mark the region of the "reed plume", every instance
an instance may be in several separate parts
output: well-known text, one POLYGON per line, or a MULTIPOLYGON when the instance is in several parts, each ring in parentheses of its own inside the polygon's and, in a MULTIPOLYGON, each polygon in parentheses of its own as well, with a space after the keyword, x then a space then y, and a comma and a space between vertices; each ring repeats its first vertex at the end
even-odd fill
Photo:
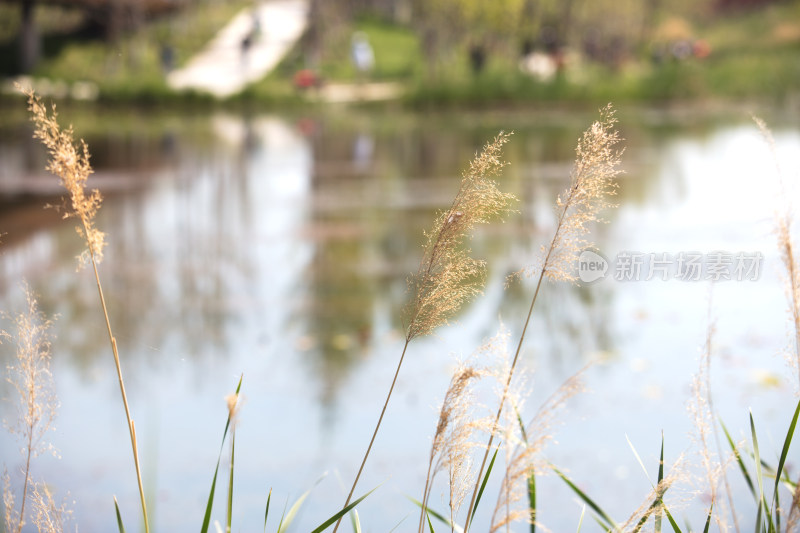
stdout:
POLYGON ((57 504, 50 489, 43 483, 33 483, 32 502, 34 511, 32 521, 36 526, 39 533, 64 533, 66 524, 72 513, 65 502, 57 504))
POLYGON ((426 242, 422 259, 417 273, 409 282, 413 297, 406 308, 406 339, 409 341, 416 337, 429 334, 456 313, 467 300, 480 293, 486 268, 485 262, 469 257, 469 250, 461 249, 461 244, 477 224, 486 223, 509 212, 509 204, 515 199, 513 195, 501 192, 490 177, 498 174, 505 164, 500 158, 503 145, 508 141, 509 135, 501 133, 471 163, 468 170, 463 174, 460 187, 449 209, 440 213, 431 231, 425 231, 426 242))
POLYGON ((459 364, 454 372, 444 398, 431 447, 424 491, 418 531, 422 533, 425 528, 424 518, 436 474, 443 471, 448 471, 450 522, 455 525, 456 515, 468 492, 472 462, 471 453, 474 448, 482 446, 474 440, 476 434, 487 431, 490 427, 486 419, 474 415, 476 404, 474 390, 479 380, 492 374, 490 370, 476 366, 471 362, 496 357, 507 359, 508 331, 502 327, 498 334, 484 342, 478 350, 465 362, 459 364))
POLYGON ((76 227, 77 232, 87 243, 87 248, 80 257, 82 264, 88 263, 90 257, 98 262, 102 260, 102 256, 105 245, 105 235, 95 227, 94 218, 102 202, 102 195, 95 189, 87 194, 86 183, 93 171, 89 160, 90 156, 87 144, 82 140, 75 142, 72 127, 63 130, 59 124, 55 105, 52 106, 50 115, 45 106, 32 90, 17 87, 28 97, 28 107, 35 125, 34 138, 39 139, 49 152, 50 158, 46 169, 58 177, 62 186, 66 189, 69 195, 69 204, 64 213, 64 218, 78 218, 81 224, 76 227))
POLYGON ((470 460, 471 439, 475 426, 470 418, 471 409, 474 404, 474 396, 471 390, 473 382, 482 377, 485 373, 475 367, 462 364, 455 370, 441 407, 440 414, 431 448, 425 486, 423 494, 419 525, 419 532, 424 531, 424 517, 433 482, 437 473, 447 470, 449 478, 449 505, 452 524, 458 509, 466 495, 465 484, 461 482, 469 470, 470 460))
POLYGON ((15 500, 10 488, 10 479, 6 479, 3 492, 5 508, 4 517, 7 531, 20 533, 25 523, 26 508, 32 483, 30 470, 32 459, 47 451, 55 453, 53 446, 47 442, 46 435, 52 429, 58 406, 50 364, 51 358, 50 329, 53 323, 39 311, 36 297, 28 286, 24 286, 26 301, 26 311, 13 316, 15 332, 7 336, 16 344, 16 356, 13 363, 6 367, 7 380, 15 392, 16 410, 19 415, 18 419, 7 426, 10 433, 18 435, 22 443, 22 452, 26 459, 21 471, 24 479, 19 512, 15 507, 15 500))
POLYGON ((651 516, 655 515, 655 531, 661 531, 661 515, 667 508, 662 499, 665 493, 679 482, 686 477, 684 457, 680 456, 673 464, 666 475, 656 484, 652 488, 650 492, 645 498, 640 505, 619 528, 618 531, 625 532, 639 533, 643 528, 646 522, 651 516))
POLYGON ((571 175, 569 187, 556 201, 557 223, 553 237, 549 245, 541 250, 542 259, 537 269, 526 271, 527 275, 534 276, 538 273, 538 279, 531 302, 504 387, 494 424, 475 483, 463 531, 467 531, 480 486, 481 479, 500 419, 525 336, 544 277, 554 281, 575 281, 574 266, 579 252, 590 245, 588 235, 590 222, 599 221, 602 210, 614 205, 608 199, 616 193, 617 185, 614 179, 620 172, 619 167, 622 151, 616 147, 620 140, 619 133, 614 128, 617 121, 613 108, 610 104, 600 111, 601 117, 587 129, 579 140, 576 150, 576 159, 571 175))
MULTIPOLYGON (((384 404, 372 436, 343 508, 347 507, 351 499, 381 424, 409 344, 415 338, 429 334, 438 327, 446 323, 471 298, 480 292, 486 269, 485 262, 469 257, 469 251, 462 249, 463 242, 477 224, 485 223, 511 212, 510 205, 515 196, 500 191, 492 177, 498 175, 505 164, 501 159, 502 146, 508 141, 510 135, 502 132, 477 155, 463 174, 459 189, 449 208, 439 214, 431 231, 425 233, 426 242, 422 259, 418 270, 408 283, 412 296, 406 308, 404 323, 406 333, 404 346, 384 404)), ((335 533, 341 522, 341 517, 334 528, 335 533)))
POLYGON ((779 192, 782 205, 780 211, 776 211, 775 217, 777 242, 781 260, 785 270, 784 274, 789 311, 794 330, 794 353, 789 362, 800 380, 800 258, 797 254, 792 236, 793 214, 792 191, 788 191, 783 177, 783 173, 777 156, 774 138, 771 131, 763 120, 753 115, 754 120, 771 151, 779 184, 779 192))
MULTIPOLYGON (((569 378, 541 405, 536 414, 525 426, 518 428, 521 432, 508 462, 492 518, 491 532, 497 531, 504 527, 508 528, 511 523, 522 520, 532 524, 538 524, 527 505, 522 509, 515 507, 517 503, 524 499, 523 494, 527 491, 530 474, 538 475, 545 470, 540 457, 548 443, 553 440, 554 427, 559 419, 558 415, 570 398, 586 390, 582 377, 590 365, 587 365, 569 378)), ((522 423, 518 416, 519 409, 515 409, 510 422, 516 429, 522 423)), ((509 399, 514 397, 510 394, 509 399)))
MULTIPOLYGON (((800 532, 800 490, 795 489, 790 508, 789 515, 787 520, 786 531, 788 533, 793 533, 800 532)), ((800 486, 800 477, 795 483, 795 487, 800 486)))
POLYGON ((92 171, 88 147, 84 141, 75 142, 72 128, 62 129, 58 123, 55 105, 53 105, 49 114, 47 108, 35 94, 32 89, 25 89, 18 85, 16 87, 28 97, 28 108, 32 115, 31 119, 34 124, 34 138, 38 138, 48 150, 50 157, 47 169, 58 177, 69 195, 69 205, 65 213, 64 218, 75 217, 81 221, 76 230, 87 244, 87 248, 80 257, 81 264, 91 263, 113 356, 130 437, 145 531, 149 533, 149 524, 138 453, 138 449, 134 423, 130 413, 116 341, 113 334, 97 266, 101 260, 105 243, 105 235, 95 227, 95 217, 102 201, 100 194, 96 189, 87 194, 86 183, 92 171))
POLYGON ((702 352, 699 370, 692 380, 691 389, 692 395, 687 407, 694 424, 695 433, 694 437, 698 442, 698 447, 705 478, 705 483, 709 492, 709 513, 716 509, 714 518, 720 530, 727 530, 727 525, 723 523, 724 506, 718 495, 718 486, 722 480, 730 504, 732 517, 737 531, 739 531, 738 521, 734 510, 731 491, 725 472, 725 465, 721 462, 722 456, 722 449, 715 421, 715 413, 711 388, 710 365, 713 348, 714 335, 716 330, 715 323, 712 318, 712 309, 711 298, 709 298, 708 319, 708 325, 704 347, 702 352), (713 436, 719 458, 713 456, 710 447, 710 440, 713 436))

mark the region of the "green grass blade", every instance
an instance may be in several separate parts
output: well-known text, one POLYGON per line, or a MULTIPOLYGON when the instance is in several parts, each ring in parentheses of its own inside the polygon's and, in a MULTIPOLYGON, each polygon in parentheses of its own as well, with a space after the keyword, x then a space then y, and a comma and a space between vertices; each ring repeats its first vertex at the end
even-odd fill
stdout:
POLYGON ((288 506, 288 497, 287 497, 281 517, 279 522, 278 529, 279 533, 283 527, 284 517, 285 519, 286 514, 286 510, 288 506))
POLYGON ((362 533, 361 526, 358 514, 358 511, 355 509, 350 513, 351 521, 354 533, 362 533))
POLYGON ((335 514, 311 532, 312 533, 320 533, 330 526, 335 523, 343 516, 358 505, 362 501, 379 487, 376 487, 363 495, 359 498, 335 514))
POLYGON ((407 515, 401 519, 388 533, 392 533, 406 520, 409 515, 407 515))
MULTIPOLYGON (((633 533, 638 533, 646 523, 652 513, 655 515, 654 520, 654 529, 656 533, 661 533, 662 525, 662 518, 661 513, 664 506, 663 501, 663 497, 669 487, 662 487, 661 484, 663 480, 664 468, 664 437, 662 432, 662 438, 657 483, 653 488, 655 492, 655 499, 647 511, 634 528, 633 533)), ((646 468, 634 447, 626 435, 626 439, 634 454, 649 480, 646 468)))
POLYGON ((763 510, 763 506, 761 501, 759 501, 758 504, 757 514, 756 518, 755 533, 760 533, 761 531, 762 519, 763 510))
MULTIPOLYGON (((224 430, 217 463, 212 481, 212 485, 210 490, 203 522, 201 529, 201 533, 207 533, 209 528, 217 478, 224 444, 231 421, 231 417, 229 413, 224 430)), ((241 387, 243 375, 241 375, 235 392, 235 396, 238 397, 241 387)))
MULTIPOLYGON (((447 517, 440 513, 430 508, 426 508, 425 513, 435 518, 445 524, 452 529, 458 533, 463 533, 463 529, 459 526, 457 524, 453 524, 447 517)), ((409 497, 407 498, 416 505, 421 508, 423 507, 422 503, 414 498, 409 497)))
POLYGON ((631 450, 639 464, 644 472, 646 477, 653 487, 652 481, 649 476, 647 469, 637 451, 627 435, 627 433, 625 436, 631 450))
POLYGON ((232 524, 232 510, 233 496, 234 474, 235 443, 235 432, 232 432, 231 446, 230 465, 227 505, 227 514, 226 533, 230 533, 232 524))
POLYGON ((426 513, 426 515, 428 523, 429 528, 431 533, 435 533, 430 517, 428 513, 426 513))
MULTIPOLYGON (((773 496, 773 504, 777 503, 778 491, 781 475, 790 446, 800 413, 800 401, 799 401, 796 408, 786 436, 776 472, 775 473, 775 482, 773 496)), ((780 530, 779 505, 775 505, 777 528, 780 530)))
POLYGON ((204 517, 203 523, 201 529, 201 533, 207 533, 210 524, 211 512, 213 507, 213 503, 215 492, 216 483, 218 474, 219 466, 219 458, 214 472, 214 474, 205 512, 204 517))
POLYGON ((584 504, 582 508, 582 511, 579 520, 578 528, 576 533, 580 533, 585 515, 586 509, 586 505, 584 504))
POLYGON ((713 511, 713 503, 712 503, 709 509, 709 510, 703 533, 709 533, 710 524, 713 511))
POLYGON ((296 517, 304 502, 309 495, 312 489, 309 489, 298 498, 285 515, 281 525, 279 528, 277 533, 285 533, 286 530, 291 524, 296 517))
POLYGON ((598 515, 594 514, 592 516, 595 521, 600 527, 602 531, 606 532, 611 531, 608 526, 598 515))
POLYGON ((536 525, 536 487, 535 472, 532 468, 528 478, 527 488, 528 494, 529 515, 531 523, 530 526, 530 532, 535 533, 536 525))
MULTIPOLYGON (((661 533, 662 529, 662 508, 664 507, 663 500, 663 491, 659 496, 660 507, 656 511, 656 515, 654 521, 655 526, 654 533, 661 533)), ((657 484, 658 488, 661 484, 664 477, 664 435, 662 430, 662 438, 660 454, 657 484)))
POLYGON ((114 503, 117 522, 118 528, 120 533, 125 533, 125 529, 122 520, 118 505, 118 501, 114 495, 114 503))
MULTIPOLYGON (((664 512, 672 528, 674 533, 682 533, 681 529, 680 528, 674 518, 666 507, 664 507, 664 512)), ((691 529, 687 530, 691 532, 691 529)))
POLYGON ((270 488, 266 505, 264 519, 264 532, 266 532, 267 521, 268 517, 271 498, 272 488, 270 488))
POLYGON ((553 465, 549 465, 559 477, 586 503, 603 522, 603 526, 615 531, 619 529, 618 525, 612 520, 608 514, 604 511, 587 495, 582 491, 564 474, 553 465))
POLYGON ((633 529, 633 533, 639 533, 648 520, 650 515, 649 511, 656 505, 658 500, 656 500, 650 507, 644 515, 637 524, 635 528, 633 529))
POLYGON ((738 465, 753 496, 757 498, 756 490, 751 478, 743 461, 741 455, 725 425, 720 418, 719 422, 724 432, 728 443, 734 455, 738 465))
POLYGON ((752 436, 758 486, 759 494, 759 506, 763 508, 764 517, 769 525, 769 530, 765 523, 764 530, 769 531, 774 530, 774 526, 770 510, 766 502, 764 491, 763 474, 759 448, 756 433, 752 412, 751 410, 749 418, 752 436))
POLYGON ((499 451, 499 445, 495 451, 486 472, 483 480, 480 487, 470 518, 470 523, 472 523, 480 501, 486 486, 498 453, 499 451))
POLYGON ((658 521, 656 525, 656 531, 661 532, 661 517, 660 515, 662 507, 666 512, 666 508, 663 502, 663 496, 668 488, 659 489, 653 502, 644 515, 637 524, 632 533, 637 533, 642 529, 652 513, 658 513, 657 515, 658 521))
POLYGON ((519 425, 522 439, 523 442, 527 444, 528 440, 527 434, 525 428, 525 426, 520 413, 515 403, 514 410, 516 415, 517 421, 519 425))

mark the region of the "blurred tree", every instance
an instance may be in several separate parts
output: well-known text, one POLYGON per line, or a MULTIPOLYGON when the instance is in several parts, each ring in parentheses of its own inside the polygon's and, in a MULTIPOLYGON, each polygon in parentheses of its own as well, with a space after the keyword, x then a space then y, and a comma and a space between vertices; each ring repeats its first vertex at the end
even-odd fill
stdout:
POLYGON ((309 7, 308 26, 302 42, 306 66, 315 70, 321 63, 325 53, 336 53, 341 48, 331 44, 343 40, 343 36, 350 26, 354 11, 353 0, 309 0, 309 7))
POLYGON ((20 58, 20 68, 23 73, 30 73, 40 58, 40 36, 35 23, 34 12, 35 4, 35 0, 22 0, 21 5, 21 20, 19 36, 20 58))
POLYGON ((496 45, 514 40, 518 32, 520 16, 527 0, 495 0, 488 2, 481 0, 415 0, 413 7, 414 13, 414 24, 421 37, 429 77, 435 78, 438 74, 438 67, 454 49, 469 49, 474 68, 480 70, 488 56, 496 45))

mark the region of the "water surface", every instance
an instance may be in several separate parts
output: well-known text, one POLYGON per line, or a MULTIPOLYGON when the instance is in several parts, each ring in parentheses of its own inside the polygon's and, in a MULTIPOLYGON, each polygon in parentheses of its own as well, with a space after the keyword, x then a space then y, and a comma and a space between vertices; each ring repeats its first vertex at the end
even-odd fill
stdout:
MULTIPOLYGON (((528 279, 505 288, 507 275, 535 263, 539 248, 553 234, 555 197, 567 185, 576 140, 596 115, 577 112, 398 114, 333 110, 323 114, 217 113, 198 115, 65 111, 64 117, 90 145, 98 185, 106 197, 97 222, 109 240, 101 272, 139 438, 144 474, 156 531, 195 531, 200 525, 227 412, 224 399, 242 374, 244 401, 237 431, 234 530, 261 530, 267 495, 272 488, 272 530, 283 507, 314 487, 293 529, 311 530, 341 506, 369 438, 402 349, 402 315, 408 274, 417 269, 425 229, 456 192, 460 174, 476 151, 500 130, 514 130, 500 187, 519 196, 518 211, 504 223, 481 228, 469 243, 474 255, 488 260, 486 291, 447 327, 411 345, 382 429, 357 493, 382 486, 358 508, 365 531, 413 530, 417 512, 406 496, 420 498, 437 410, 456 360, 466 357, 504 325, 516 340, 534 287, 528 279)), ((650 486, 626 439, 634 445, 654 479, 663 431, 667 463, 697 461, 687 405, 711 317, 715 325, 712 378, 715 407, 737 439, 748 438, 748 408, 752 408, 768 458, 779 453, 798 385, 780 352, 788 345, 786 305, 774 237, 775 165, 770 150, 744 112, 706 113, 630 109, 622 112, 621 130, 626 146, 618 209, 606 213, 607 224, 594 229, 597 251, 612 261, 621 253, 761 253, 763 259, 758 280, 711 282, 606 280, 589 285, 545 285, 527 336, 520 370, 528 371, 525 419, 566 379, 591 361, 600 361, 586 371, 587 392, 572 399, 558 417, 545 458, 560 466, 620 522, 644 501, 650 486)), ((59 316, 53 331, 54 370, 61 406, 52 439, 62 458, 39 458, 33 470, 61 495, 68 493, 80 531, 114 531, 113 496, 117 496, 128 527, 136 529, 138 497, 119 391, 92 275, 75 267, 82 247, 71 222, 39 207, 59 193, 42 173, 46 155, 29 137, 29 127, 10 116, 0 135, 0 181, 7 199, 0 214, 4 236, 0 254, 0 307, 10 313, 23 308, 19 282, 25 278, 39 295, 43 311, 59 316)), ((582 507, 564 484, 551 476, 540 479, 540 520, 554 531, 575 530, 582 507)), ((786 180, 797 178, 800 135, 796 119, 765 110, 774 128, 776 152, 786 180)), ((708 490, 700 477, 679 489, 677 510, 699 528, 708 490)), ((737 471, 730 474, 738 507, 749 518, 755 511, 737 471)), ((475 527, 487 530, 499 478, 488 489, 475 527)), ((0 439, 6 466, 12 471, 23 462, 14 439, 0 439)), ((431 497, 435 508, 446 509, 443 484, 431 497)), ((799 455, 792 449, 788 462, 796 474, 799 455)), ((4 420, 15 415, 7 401, 1 409, 4 420)), ((2 345, 4 361, 11 361, 12 346, 2 345)), ((489 395, 480 399, 491 410, 495 400, 489 395)))

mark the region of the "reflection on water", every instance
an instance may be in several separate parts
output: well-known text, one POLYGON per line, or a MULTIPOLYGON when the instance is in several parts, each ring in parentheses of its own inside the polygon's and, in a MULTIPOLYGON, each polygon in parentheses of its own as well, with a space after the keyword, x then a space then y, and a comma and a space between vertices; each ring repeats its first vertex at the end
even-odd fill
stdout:
MULTIPOLYGON (((243 371, 246 402, 237 447, 237 508, 241 531, 254 530, 271 486, 277 499, 298 497, 325 471, 330 472, 299 519, 298 530, 309 529, 334 512, 364 448, 399 355, 407 274, 417 268, 425 229, 455 193, 461 169, 499 129, 514 129, 501 187, 520 197, 517 217, 482 229, 469 244, 476 256, 487 258, 490 270, 485 294, 450 326, 411 346, 388 417, 361 486, 364 490, 389 481, 360 508, 366 531, 386 531, 415 511, 403 496, 421 492, 428 444, 437 417, 433 407, 443 395, 455 355, 468 355, 503 322, 514 334, 527 309, 532 288, 527 280, 504 288, 507 275, 529 264, 554 226, 553 200, 566 184, 576 139, 594 116, 582 114, 438 116, 331 114, 316 116, 245 115, 121 117, 110 120, 114 127, 92 126, 76 114, 76 132, 84 125, 105 202, 97 225, 108 233, 109 245, 101 271, 139 433, 156 523, 163 531, 190 531, 198 525, 224 418, 223 398, 243 371)), ((772 163, 754 128, 746 123, 674 122, 655 116, 623 127, 627 147, 618 210, 606 213, 610 223, 596 229, 598 248, 609 258, 622 251, 663 252, 728 250, 764 252, 765 266, 759 282, 720 284, 714 292, 720 358, 715 369, 716 402, 729 425, 739 429, 750 404, 776 440, 787 423, 784 409, 794 383, 780 377, 777 388, 765 389, 754 376, 788 375, 775 353, 784 345, 784 305, 770 233, 773 202, 765 176, 772 163)), ((708 287, 701 283, 661 282, 622 283, 608 280, 589 286, 549 285, 542 294, 527 338, 524 366, 537 370, 530 405, 536 405, 593 356, 601 353, 605 362, 590 371, 588 395, 575 400, 550 456, 623 520, 650 488, 627 450, 626 433, 652 466, 663 429, 672 460, 689 445, 690 422, 684 408, 705 330, 708 287)), ((0 214, 5 241, 0 251, 0 304, 9 312, 22 306, 18 280, 26 278, 40 296, 44 311, 59 315, 55 330, 56 375, 62 407, 55 441, 63 460, 42 459, 41 474, 75 499, 76 516, 83 531, 107 531, 114 526, 109 500, 116 493, 130 522, 136 519, 136 494, 113 373, 91 277, 74 269, 81 245, 70 224, 39 210, 39 201, 24 201, 25 186, 40 179, 44 153, 29 140, 25 126, 9 124, 0 136, 0 187, 10 200, 0 214)), ((541 519, 556 531, 575 526, 579 512, 566 488, 544 478, 541 519)), ((798 153, 800 131, 777 129, 778 154, 798 153)), ((18 460, 7 437, 1 447, 9 467, 18 460)))

